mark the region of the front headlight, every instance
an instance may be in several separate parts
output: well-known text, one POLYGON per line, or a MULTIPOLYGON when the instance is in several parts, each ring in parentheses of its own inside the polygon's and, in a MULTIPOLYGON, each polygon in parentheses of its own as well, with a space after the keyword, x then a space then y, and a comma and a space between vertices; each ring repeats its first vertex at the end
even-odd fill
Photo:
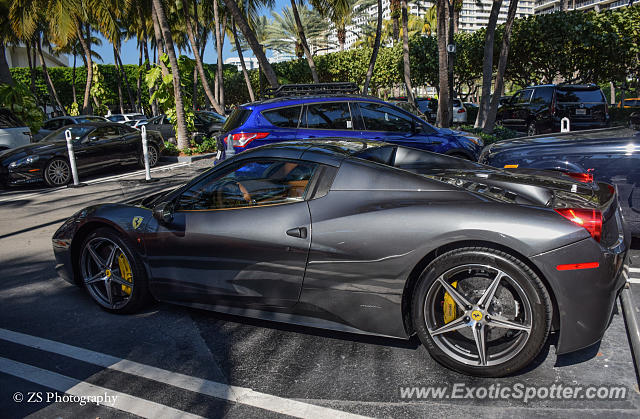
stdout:
POLYGON ((18 168, 18 167, 30 165, 35 162, 39 159, 39 155, 31 155, 13 162, 9 164, 8 168, 13 169, 18 168))

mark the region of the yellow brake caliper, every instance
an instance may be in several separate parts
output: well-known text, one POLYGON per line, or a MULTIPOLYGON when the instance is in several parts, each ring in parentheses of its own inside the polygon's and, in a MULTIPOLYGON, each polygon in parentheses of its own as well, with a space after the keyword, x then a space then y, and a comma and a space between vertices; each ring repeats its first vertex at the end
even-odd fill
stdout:
MULTIPOLYGON (((444 320, 445 324, 451 322, 457 318, 457 308, 456 304, 451 296, 445 291, 443 302, 443 306, 444 320)), ((455 289, 457 285, 457 281, 451 284, 455 289)))
MULTIPOLYGON (((118 257, 118 263, 120 269, 121 277, 128 282, 132 283, 132 277, 131 268, 128 261, 122 252, 118 257)), ((121 285, 122 291, 131 296, 132 291, 130 286, 121 285)))

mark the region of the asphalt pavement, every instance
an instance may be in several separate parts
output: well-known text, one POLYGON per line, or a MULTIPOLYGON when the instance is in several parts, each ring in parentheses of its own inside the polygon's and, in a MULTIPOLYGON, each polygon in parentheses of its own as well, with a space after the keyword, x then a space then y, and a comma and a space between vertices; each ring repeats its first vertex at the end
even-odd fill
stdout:
MULTIPOLYGON (((50 238, 62 221, 84 206, 104 202, 124 202, 151 192, 178 185, 213 165, 210 159, 189 164, 164 166, 153 170, 158 182, 142 183, 143 174, 100 175, 84 180, 89 186, 51 190, 38 186, 0 191, 0 412, 2 417, 179 417, 353 417, 496 416, 560 417, 593 416, 638 417, 640 413, 640 391, 624 320, 619 309, 601 343, 573 354, 556 356, 553 335, 533 365, 513 376, 499 379, 472 378, 452 372, 434 362, 416 338, 406 341, 341 333, 255 320, 158 303, 135 315, 114 315, 100 310, 84 291, 57 278, 50 238), (535 389, 534 397, 495 398, 490 395, 493 390, 535 389), (585 391, 591 387, 603 393, 615 388, 624 389, 624 397, 589 397, 585 391), (575 397, 562 399, 552 396, 558 388, 575 390, 575 397), (417 394, 417 390, 446 388, 445 394, 417 394)), ((631 287, 636 306, 640 307, 640 243, 634 241, 631 287)))

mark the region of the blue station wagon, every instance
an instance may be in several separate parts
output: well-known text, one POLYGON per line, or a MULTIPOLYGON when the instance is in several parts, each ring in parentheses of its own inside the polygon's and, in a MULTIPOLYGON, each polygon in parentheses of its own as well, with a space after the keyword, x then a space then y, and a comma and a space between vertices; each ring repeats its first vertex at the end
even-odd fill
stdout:
POLYGON ((227 140, 231 139, 235 153, 266 144, 294 140, 332 138, 341 138, 355 140, 377 140, 477 161, 483 145, 481 139, 470 134, 454 130, 437 128, 416 116, 402 109, 377 98, 368 96, 324 94, 320 95, 293 96, 262 100, 242 105, 235 109, 224 125, 217 138, 219 149, 223 150, 223 156, 227 151, 227 140))

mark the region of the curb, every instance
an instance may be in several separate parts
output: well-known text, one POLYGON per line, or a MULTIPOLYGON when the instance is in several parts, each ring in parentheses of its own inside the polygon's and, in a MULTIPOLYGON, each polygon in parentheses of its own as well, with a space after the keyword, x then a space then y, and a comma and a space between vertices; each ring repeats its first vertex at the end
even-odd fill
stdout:
POLYGON ((628 282, 624 287, 620 294, 620 298, 629 339, 630 341, 631 350, 635 364, 637 377, 640 377, 640 328, 636 316, 636 309, 628 282))
POLYGON ((174 162, 172 163, 180 162, 178 163, 186 162, 190 163, 199 160, 213 158, 217 157, 217 153, 208 153, 199 155, 191 156, 161 156, 159 161, 166 162, 174 162))

